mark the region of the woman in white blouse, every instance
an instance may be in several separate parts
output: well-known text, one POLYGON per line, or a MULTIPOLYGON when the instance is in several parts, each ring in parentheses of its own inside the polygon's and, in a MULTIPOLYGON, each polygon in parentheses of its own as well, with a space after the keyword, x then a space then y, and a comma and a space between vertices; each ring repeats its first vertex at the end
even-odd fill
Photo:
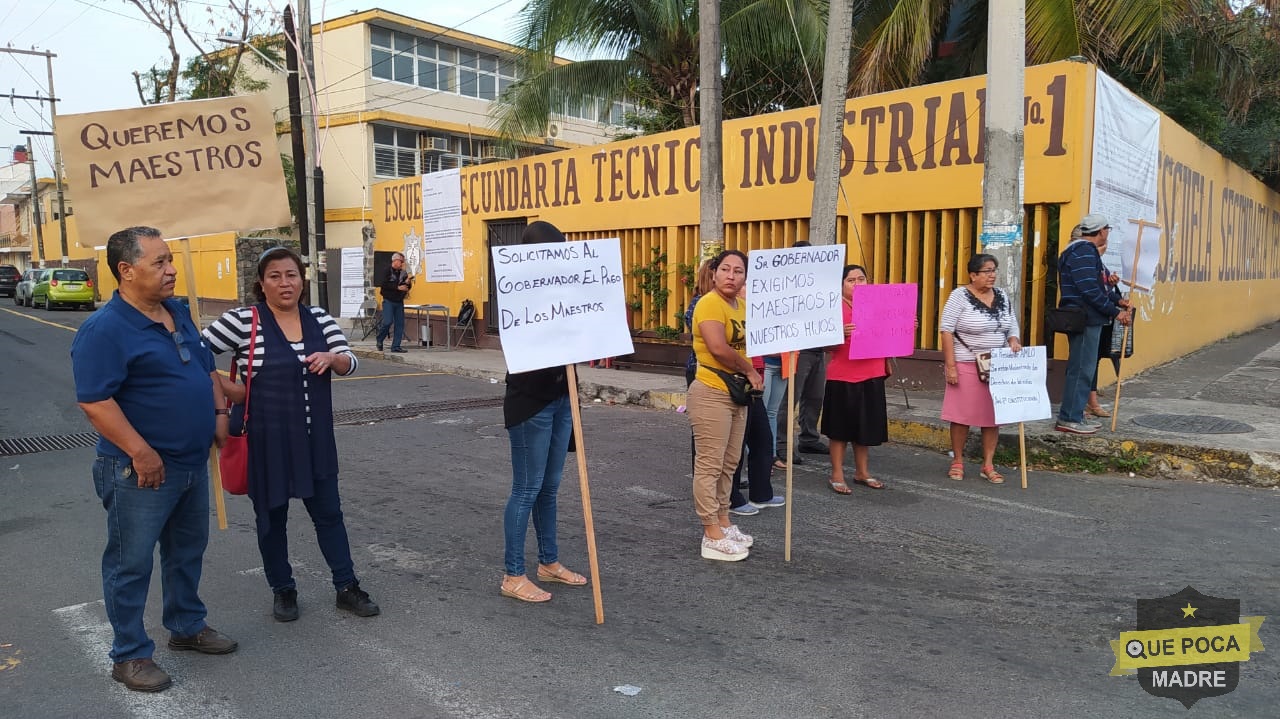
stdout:
POLYGON ((941 418, 949 422, 953 459, 947 477, 956 480, 964 479, 963 457, 970 426, 981 427, 983 462, 979 476, 994 484, 1003 483, 1004 478, 995 468, 993 462, 998 439, 998 427, 995 422, 993 402, 987 384, 979 379, 974 354, 1007 346, 1015 352, 1021 351, 1020 334, 1016 314, 1011 307, 1008 296, 995 286, 998 261, 990 254, 977 254, 968 263, 970 282, 953 290, 944 307, 940 323, 942 351, 945 362, 946 385, 941 418))

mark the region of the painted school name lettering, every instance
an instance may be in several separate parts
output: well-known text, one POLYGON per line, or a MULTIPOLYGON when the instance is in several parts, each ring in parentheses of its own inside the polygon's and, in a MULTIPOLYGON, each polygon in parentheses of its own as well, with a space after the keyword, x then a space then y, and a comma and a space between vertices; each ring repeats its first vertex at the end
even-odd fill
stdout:
MULTIPOLYGON (((499 167, 466 169, 461 176, 462 214, 535 211, 541 209, 639 200, 697 192, 700 187, 700 138, 692 136, 624 147, 603 148, 586 160, 549 155, 499 167)), ((983 134, 985 89, 928 96, 919 101, 877 105, 847 110, 840 174, 909 173, 983 163, 985 156, 983 134)), ((726 154, 742 158, 726 167, 726 184, 747 188, 813 181, 817 147, 817 118, 810 109, 767 116, 779 120, 742 127, 734 139, 726 135, 726 154), (730 142, 739 143, 732 154, 730 142)), ((1067 76, 1055 75, 1039 94, 1024 98, 1026 126, 1047 128, 1043 145, 1036 150, 1048 158, 1066 155, 1064 137, 1067 76)), ((384 213, 386 222, 421 220, 420 191, 416 182, 384 188, 384 213)))
POLYGON ((1272 207, 1229 186, 1215 186, 1215 181, 1174 157, 1163 153, 1160 162, 1159 199, 1167 245, 1157 269, 1157 278, 1162 281, 1191 282, 1211 282, 1268 279, 1280 279, 1280 208, 1272 207))

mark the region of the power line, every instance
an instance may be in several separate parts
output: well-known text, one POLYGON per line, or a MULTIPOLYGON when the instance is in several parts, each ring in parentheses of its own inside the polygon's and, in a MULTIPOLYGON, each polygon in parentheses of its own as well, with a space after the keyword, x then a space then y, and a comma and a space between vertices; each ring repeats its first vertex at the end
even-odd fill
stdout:
POLYGON ((38 22, 54 5, 55 3, 51 0, 45 8, 32 19, 32 21, 25 26, 11 37, 11 39, 15 39, 38 22))
POLYGON ((94 6, 86 5, 76 17, 66 23, 59 29, 35 42, 34 45, 40 45, 64 31, 81 19, 94 6))

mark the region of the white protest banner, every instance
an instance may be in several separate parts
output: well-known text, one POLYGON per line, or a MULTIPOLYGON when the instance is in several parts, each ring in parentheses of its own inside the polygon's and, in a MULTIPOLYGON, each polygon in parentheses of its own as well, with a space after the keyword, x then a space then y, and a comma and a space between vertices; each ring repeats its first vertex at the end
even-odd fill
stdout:
POLYGON ((988 385, 995 409, 995 420, 997 424, 1011 424, 1049 418, 1052 414, 1046 383, 1047 373, 1047 352, 1044 346, 1023 347, 1017 355, 1007 348, 993 349, 988 385))
POLYGON ((426 277, 427 282, 457 282, 463 280, 463 252, 461 185, 459 169, 452 169, 423 175, 421 180, 422 196, 422 213, 424 234, 426 277))
POLYGON ((502 347, 509 372, 514 373, 633 353, 634 349, 628 324, 619 238, 610 238, 575 242, 491 247, 502 347))
POLYGON ((364 301, 364 284, 365 280, 364 267, 364 250, 360 247, 341 248, 340 287, 340 316, 349 318, 357 316, 364 301))
POLYGON ((1129 220, 1140 219, 1152 222, 1156 220, 1160 125, 1160 114, 1118 82, 1099 70, 1096 77, 1093 158, 1089 208, 1091 213, 1102 213, 1111 225, 1104 265, 1138 289, 1151 290, 1155 281, 1154 273, 1160 254, 1160 232, 1145 231, 1134 268, 1137 226, 1129 220))
POLYGON ((747 354, 752 357, 840 344, 844 341, 841 305, 841 286, 845 249, 843 245, 817 246, 753 251, 749 254, 747 285, 747 354))
POLYGON ((289 226, 291 218, 270 104, 263 95, 243 96, 152 105, 143 108, 57 116, 57 135, 74 198, 79 231, 85 245, 101 245, 116 231, 136 225, 154 226, 167 237, 187 237, 227 231, 244 231, 289 226))

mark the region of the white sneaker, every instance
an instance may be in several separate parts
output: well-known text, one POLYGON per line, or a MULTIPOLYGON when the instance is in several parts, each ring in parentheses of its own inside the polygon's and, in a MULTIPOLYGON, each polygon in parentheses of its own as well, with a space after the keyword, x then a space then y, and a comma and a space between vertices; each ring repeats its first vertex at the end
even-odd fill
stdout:
POLYGON ((740 561, 748 557, 749 552, 747 548, 727 538, 719 539, 712 539, 703 535, 700 554, 703 558, 721 561, 740 561))
POLYGON ((731 525, 728 527, 722 527, 722 531, 726 538, 747 548, 753 547, 753 537, 741 531, 737 525, 731 525))

